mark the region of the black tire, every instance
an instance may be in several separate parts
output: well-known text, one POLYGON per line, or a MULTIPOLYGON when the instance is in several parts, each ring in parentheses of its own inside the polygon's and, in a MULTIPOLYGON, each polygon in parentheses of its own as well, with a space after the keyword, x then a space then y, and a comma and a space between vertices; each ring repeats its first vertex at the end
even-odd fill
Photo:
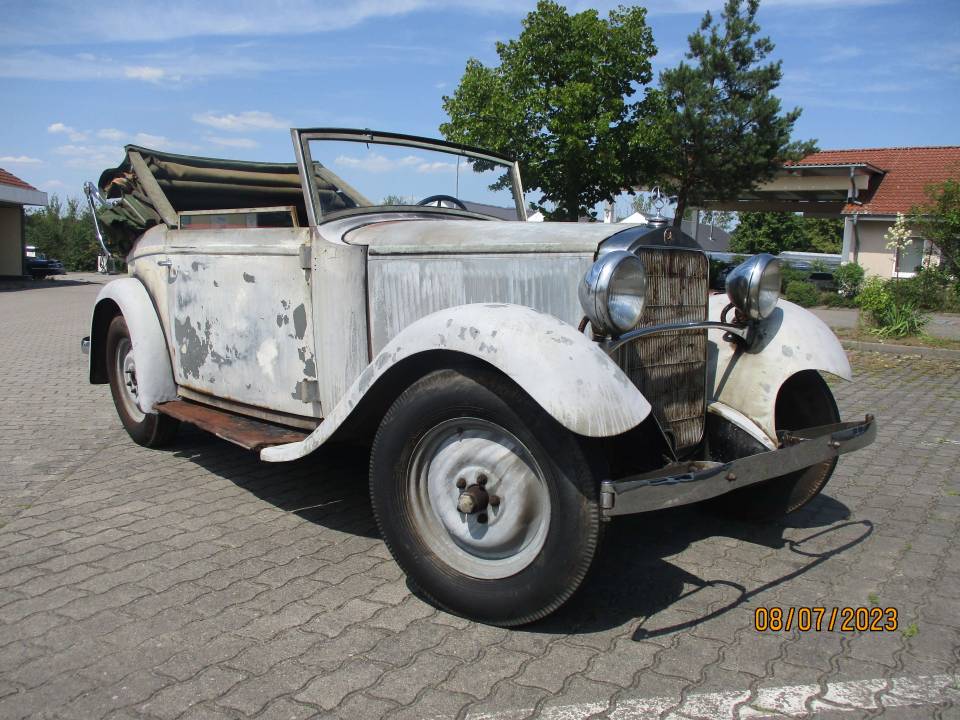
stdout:
MULTIPOLYGON (((517 385, 497 372, 483 369, 465 368, 434 371, 414 383, 393 403, 377 431, 371 453, 370 486, 373 509, 381 534, 398 564, 418 588, 437 605, 452 612, 489 624, 510 626, 528 623, 550 614, 571 596, 588 573, 598 545, 601 529, 597 475, 580 440, 553 419, 517 385), (486 485, 492 494, 503 492, 502 505, 490 505, 490 527, 505 517, 505 529, 523 527, 526 534, 549 518, 538 545, 527 545, 508 561, 528 564, 507 567, 500 558, 471 560, 471 550, 456 548, 436 550, 444 532, 432 534, 422 508, 424 491, 410 490, 418 467, 432 468, 439 455, 426 455, 430 462, 420 460, 431 439, 442 437, 442 428, 461 433, 454 442, 438 442, 438 447, 476 468, 500 467, 485 454, 472 455, 468 445, 458 444, 471 434, 471 423, 502 430, 523 445, 517 452, 532 460, 486 485), (530 495, 519 490, 534 475, 541 497, 549 497, 549 503, 536 504, 537 512, 515 514, 530 495), (493 572, 512 572, 504 577, 481 577, 454 566, 458 563, 486 562, 493 572), (495 516, 513 502, 514 515, 495 516)), ((472 528, 468 542, 474 542, 473 530, 483 533, 486 527, 471 524, 477 516, 460 513, 455 503, 451 511, 445 504, 443 510, 472 528)), ((448 480, 456 487, 456 477, 448 480)))
POLYGON ((141 413, 138 408, 130 405, 131 396, 125 385, 127 378, 122 377, 120 353, 126 354, 131 346, 130 334, 123 315, 117 315, 111 322, 108 328, 106 340, 106 357, 107 373, 112 396, 122 425, 135 442, 146 447, 159 447, 169 444, 174 438, 179 428, 179 421, 168 416, 155 413, 141 413))
MULTIPOLYGON (((721 496, 712 501, 713 507, 726 515, 740 519, 759 522, 776 520, 803 507, 821 492, 834 472, 838 461, 834 459, 721 496)), ((775 412, 776 430, 795 430, 840 422, 840 414, 830 389, 818 372, 811 370, 794 374, 782 386, 778 394, 775 412)))

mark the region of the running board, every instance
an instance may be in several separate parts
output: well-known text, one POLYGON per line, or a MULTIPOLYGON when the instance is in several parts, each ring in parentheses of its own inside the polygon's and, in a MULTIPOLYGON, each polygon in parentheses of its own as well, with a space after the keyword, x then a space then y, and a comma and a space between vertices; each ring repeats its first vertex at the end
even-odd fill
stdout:
POLYGON ((178 400, 156 404, 156 408, 158 412, 195 426, 241 447, 258 452, 266 447, 301 441, 307 437, 308 433, 193 402, 188 400, 178 400))

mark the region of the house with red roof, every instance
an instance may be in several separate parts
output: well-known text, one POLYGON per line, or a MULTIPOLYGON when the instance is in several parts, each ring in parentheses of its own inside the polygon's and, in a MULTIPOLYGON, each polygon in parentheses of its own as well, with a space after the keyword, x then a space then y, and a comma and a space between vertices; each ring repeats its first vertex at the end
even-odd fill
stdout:
POLYGON ((842 261, 860 263, 869 274, 887 277, 910 276, 925 262, 938 262, 938 250, 925 238, 916 237, 901 251, 889 248, 885 236, 895 222, 898 213, 908 213, 913 207, 928 202, 925 187, 952 177, 960 177, 960 146, 902 147, 818 151, 796 162, 786 163, 772 180, 744 193, 735 202, 708 204, 711 208, 742 211, 768 211, 801 212, 810 217, 844 217, 842 261))
POLYGON ((47 194, 41 191, 0 167, 0 277, 20 277, 25 274, 24 261, 25 253, 24 230, 25 226, 24 207, 28 205, 47 205, 47 194))

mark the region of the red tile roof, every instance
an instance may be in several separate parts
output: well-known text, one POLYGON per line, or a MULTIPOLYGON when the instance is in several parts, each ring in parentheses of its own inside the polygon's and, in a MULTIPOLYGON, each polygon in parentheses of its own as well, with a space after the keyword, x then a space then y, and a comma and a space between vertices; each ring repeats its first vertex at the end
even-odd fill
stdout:
POLYGON ((859 214, 893 215, 899 212, 907 213, 913 206, 924 204, 928 199, 924 191, 927 185, 945 180, 949 177, 960 177, 960 146, 940 146, 936 147, 913 147, 830 150, 821 151, 807 156, 797 163, 787 163, 799 166, 822 165, 869 165, 884 172, 871 179, 868 189, 860 195, 863 205, 848 204, 844 209, 845 214, 859 214))
POLYGON ((36 191, 38 189, 18 178, 4 169, 0 168, 0 184, 2 184, 28 190, 36 191))

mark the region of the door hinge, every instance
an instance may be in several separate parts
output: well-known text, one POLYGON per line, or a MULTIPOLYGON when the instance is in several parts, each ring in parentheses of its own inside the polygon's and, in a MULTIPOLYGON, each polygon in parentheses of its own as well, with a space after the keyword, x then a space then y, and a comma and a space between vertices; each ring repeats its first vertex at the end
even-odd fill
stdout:
POLYGON ((308 403, 319 402, 319 384, 317 380, 311 380, 305 379, 297 383, 296 390, 297 399, 304 403, 308 403))
POLYGON ((299 255, 300 267, 303 269, 311 269, 312 263, 312 256, 311 245, 307 244, 303 244, 299 246, 299 255))

